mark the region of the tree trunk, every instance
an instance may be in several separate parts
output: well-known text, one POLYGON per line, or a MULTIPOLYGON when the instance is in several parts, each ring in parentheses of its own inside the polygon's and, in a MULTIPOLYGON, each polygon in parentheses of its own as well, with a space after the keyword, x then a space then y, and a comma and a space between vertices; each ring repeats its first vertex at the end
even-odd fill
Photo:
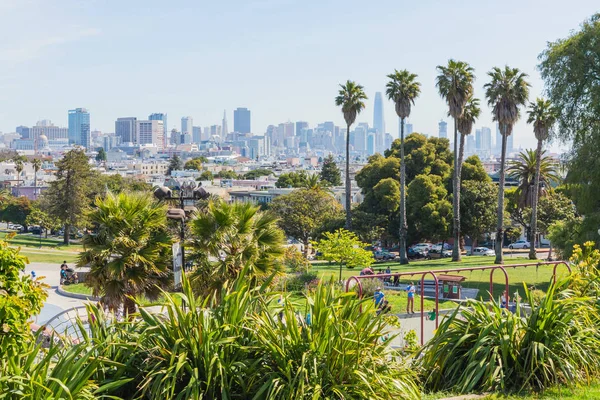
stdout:
POLYGON ((34 199, 37 200, 37 170, 35 170, 34 173, 34 199))
POLYGON ((17 173, 17 197, 20 197, 20 173, 17 173))
POLYGON ((531 220, 531 224, 530 222, 532 241, 529 253, 529 259, 533 260, 537 259, 536 252, 536 245, 537 223, 537 210, 539 193, 540 175, 541 158, 542 146, 542 140, 538 140, 537 146, 536 159, 536 170, 534 182, 532 203, 531 220))
POLYGON ((407 264, 409 263, 406 250, 407 244, 407 233, 406 210, 406 202, 405 183, 406 177, 404 153, 404 117, 401 120, 401 142, 400 153, 401 157, 400 176, 400 230, 399 234, 400 238, 399 248, 400 264, 407 264))
POLYGON ((303 242, 304 247, 303 252, 304 258, 307 259, 308 257, 308 253, 309 243, 309 238, 306 238, 303 242))
POLYGON ((552 242, 550 241, 549 249, 548 252, 547 261, 552 261, 552 242))
POLYGON ((507 134, 506 136, 507 128, 502 135, 501 159, 498 194, 498 208, 497 212, 498 216, 496 238, 496 255, 495 264, 503 264, 503 248, 504 230, 503 226, 504 210, 504 195, 505 173, 507 134))
MULTIPOLYGON (((454 117, 454 166, 453 189, 453 237, 454 241, 452 255, 452 261, 456 262, 461 261, 460 242, 460 176, 461 160, 459 159, 458 148, 458 140, 457 119, 454 117)), ((461 135, 461 152, 464 145, 463 135, 461 135)))
POLYGON ((132 317, 136 312, 137 311, 135 302, 127 296, 124 301, 124 313, 130 320, 134 317, 132 317))
MULTIPOLYGON (((345 227, 348 231, 352 229, 351 212, 351 183, 349 167, 350 162, 349 147, 350 124, 347 124, 346 147, 346 162, 345 181, 346 203, 346 218, 345 227)), ((341 276, 341 269, 340 271, 340 278, 341 276)))
POLYGON ((70 243, 70 225, 65 225, 64 228, 63 242, 65 245, 69 245, 70 243))

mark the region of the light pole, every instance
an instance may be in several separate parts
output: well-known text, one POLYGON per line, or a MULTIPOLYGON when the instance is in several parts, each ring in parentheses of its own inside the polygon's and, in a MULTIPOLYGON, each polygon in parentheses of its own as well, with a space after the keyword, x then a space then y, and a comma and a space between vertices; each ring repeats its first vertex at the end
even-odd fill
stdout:
MULTIPOLYGON (((185 243, 186 220, 187 216, 195 210, 194 203, 199 200, 206 199, 210 196, 201 186, 197 186, 194 182, 183 182, 174 189, 178 193, 173 196, 173 191, 167 187, 163 186, 155 189, 154 196, 160 201, 173 201, 178 200, 178 208, 169 208, 167 212, 167 218, 181 222, 180 232, 181 274, 185 272, 185 243), (186 202, 192 202, 192 205, 186 205, 186 202)), ((177 265, 174 258, 174 273, 176 277, 179 271, 175 270, 177 265)), ((179 283, 176 278, 175 286, 178 286, 179 283)))

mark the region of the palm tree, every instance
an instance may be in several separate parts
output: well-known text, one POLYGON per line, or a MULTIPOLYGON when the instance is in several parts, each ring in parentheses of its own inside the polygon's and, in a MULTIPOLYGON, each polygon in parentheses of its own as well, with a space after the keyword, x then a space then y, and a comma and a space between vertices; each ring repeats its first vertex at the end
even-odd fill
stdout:
POLYGON ((89 215, 90 220, 97 228, 97 234, 85 236, 83 240, 85 250, 79 257, 78 266, 90 266, 87 281, 95 296, 101 296, 103 304, 114 310, 123 305, 124 310, 129 316, 136 311, 136 304, 132 298, 142 295, 151 300, 160 296, 160 288, 166 288, 170 281, 171 247, 172 241, 167 229, 167 207, 154 200, 149 194, 140 192, 115 194, 108 192, 104 198, 97 197, 95 201, 96 208, 89 215))
POLYGON ((474 70, 465 62, 450 59, 447 66, 436 66, 439 74, 436 79, 436 85, 440 94, 447 102, 449 109, 449 114, 454 120, 454 160, 453 193, 453 235, 454 241, 452 257, 452 261, 460 261, 461 257, 460 248, 460 177, 459 172, 461 167, 457 160, 458 158, 458 119, 463 115, 463 111, 468 100, 471 96, 473 92, 474 70))
POLYGON ((21 172, 22 172, 24 168, 24 164, 22 160, 21 159, 17 159, 16 161, 15 159, 15 169, 17 173, 17 197, 21 196, 20 195, 20 180, 21 172))
POLYGON ((502 143, 499 188, 498 205, 498 217, 496 237, 496 258, 495 262, 499 264, 503 264, 503 254, 502 247, 504 232, 503 226, 504 212, 504 192, 506 161, 506 146, 507 138, 512 132, 513 127, 520 117, 519 107, 526 105, 529 94, 529 88, 530 84, 526 81, 527 75, 516 68, 511 68, 506 65, 504 69, 495 67, 487 74, 491 78, 490 82, 484 85, 489 106, 493 108, 493 120, 497 121, 502 138, 502 143))
MULTIPOLYGON (((537 98, 535 103, 530 103, 530 108, 528 111, 528 123, 533 124, 534 128, 534 132, 537 140, 536 163, 535 177, 533 187, 532 211, 531 220, 531 232, 533 245, 530 248, 529 259, 536 259, 535 241, 537 232, 537 206, 539 194, 539 189, 541 178, 541 172, 542 158, 543 154, 542 149, 543 141, 547 140, 551 130, 557 119, 559 114, 558 110, 554 107, 550 101, 542 98, 537 98)), ((550 177, 548 171, 546 174, 546 180, 550 177)))
POLYGON ((481 110, 479 106, 479 99, 470 97, 463 110, 463 114, 458 120, 457 125, 458 131, 461 135, 460 140, 458 158, 458 176, 461 177, 463 158, 464 160, 464 151, 465 137, 472 133, 473 125, 479 116, 480 116, 481 110))
POLYGON ((351 184, 349 167, 350 159, 349 149, 350 127, 355 121, 357 116, 365 107, 364 100, 368 100, 363 87, 352 81, 348 80, 345 84, 340 84, 339 94, 335 99, 336 106, 341 106, 344 118, 347 125, 346 140, 346 163, 345 180, 346 202, 346 221, 345 226, 349 231, 351 228, 351 184))
POLYGON ((190 276, 196 290, 204 295, 209 295, 222 287, 225 282, 235 279, 243 268, 247 267, 248 276, 253 279, 266 276, 276 270, 284 251, 285 236, 277 224, 277 219, 273 214, 261 212, 259 207, 246 203, 237 203, 229 204, 221 200, 209 202, 204 212, 197 214, 191 222, 191 235, 190 246, 193 250, 193 259, 197 264, 197 268, 190 276))
POLYGON ((37 158, 32 161, 32 165, 34 169, 34 197, 37 201, 37 195, 38 191, 37 184, 37 174, 38 172, 41 168, 42 163, 41 159, 37 158))
POLYGON ((400 238, 400 264, 408 264, 408 259, 406 253, 407 232, 408 230, 406 218, 406 169, 404 157, 404 129, 405 119, 410 116, 411 108, 420 93, 420 83, 416 81, 417 75, 413 74, 406 70, 395 71, 387 76, 390 79, 386 85, 386 94, 390 100, 394 101, 396 113, 401 120, 400 151, 401 158, 400 179, 400 230, 399 234, 400 238))
POLYGON ((534 197, 535 185, 535 181, 538 169, 538 161, 537 150, 528 149, 519 154, 518 159, 511 162, 507 171, 509 177, 518 181, 519 185, 517 189, 519 207, 523 208, 528 207, 533 207, 535 200, 546 193, 545 187, 560 181, 560 177, 557 171, 559 167, 557 162, 552 158, 546 155, 546 151, 542 150, 539 159, 539 178, 538 187, 539 190, 536 197, 534 197))

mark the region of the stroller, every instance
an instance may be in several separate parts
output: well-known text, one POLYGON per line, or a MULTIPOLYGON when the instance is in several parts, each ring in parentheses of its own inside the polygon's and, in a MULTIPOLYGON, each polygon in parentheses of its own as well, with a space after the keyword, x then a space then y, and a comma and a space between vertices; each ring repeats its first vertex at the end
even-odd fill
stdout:
POLYGON ((66 285, 78 283, 78 276, 76 272, 72 269, 66 266, 66 265, 62 265, 64 266, 61 266, 60 277, 60 284, 62 285, 66 285))

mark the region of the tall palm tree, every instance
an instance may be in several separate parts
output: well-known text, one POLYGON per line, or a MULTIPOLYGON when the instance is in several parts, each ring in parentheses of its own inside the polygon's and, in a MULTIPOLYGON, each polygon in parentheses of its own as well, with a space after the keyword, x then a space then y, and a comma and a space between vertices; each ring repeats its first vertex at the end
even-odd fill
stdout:
POLYGON ((499 264, 503 264, 503 251, 502 247, 504 232, 503 226, 504 212, 504 192, 506 161, 506 147, 507 137, 512 134, 513 127, 520 117, 520 113, 519 108, 525 105, 528 99, 530 84, 526 81, 527 75, 516 68, 511 68, 507 66, 503 69, 495 67, 487 74, 492 80, 484 85, 489 106, 493 108, 493 120, 497 121, 502 138, 501 158, 498 203, 498 217, 496 237, 496 258, 495 262, 499 264))
POLYGON ((338 95, 335 99, 336 106, 341 106, 344 118, 347 125, 346 140, 346 161, 345 180, 346 202, 346 221, 345 226, 349 231, 351 228, 351 183, 349 167, 350 159, 349 149, 350 127, 355 121, 357 116, 365 107, 365 101, 367 98, 363 86, 357 84, 353 81, 348 80, 345 84, 340 84, 338 95))
POLYGON ((17 173, 17 197, 21 196, 20 195, 20 177, 22 172, 24 168, 24 164, 22 160, 21 159, 17 159, 16 161, 15 159, 15 169, 17 173))
POLYGON ((37 158, 32 161, 32 165, 34 169, 34 197, 37 201, 38 188, 37 187, 37 174, 38 172, 41 168, 42 163, 41 159, 37 158))
POLYGON ((557 171, 559 167, 558 163, 552 158, 546 155, 546 151, 542 150, 539 158, 539 171, 538 169, 538 161, 537 150, 528 149, 519 154, 518 159, 511 162, 507 170, 508 176, 518 181, 519 185, 517 189, 519 207, 523 208, 528 207, 533 207, 535 200, 546 193, 545 187, 553 183, 557 183, 561 180, 557 171), (538 170, 539 174, 538 191, 536 197, 534 197, 535 185, 535 181, 538 170))
POLYGON ((454 120, 454 162, 453 185, 453 234, 454 242, 452 256, 452 261, 460 261, 461 257, 460 248, 460 177, 459 172, 461 167, 458 162, 458 120, 462 115, 466 104, 473 92, 474 70, 465 62, 450 59, 447 66, 436 66, 439 74, 436 79, 436 85, 440 94, 447 102, 449 109, 449 114, 454 120))
POLYGON ((530 247, 529 258, 533 260, 537 258, 536 255, 535 243, 537 232, 537 206, 539 194, 539 189, 541 177, 542 148, 543 142, 548 139, 551 130, 557 119, 559 114, 557 109, 553 106, 551 102, 542 98, 537 98, 535 103, 530 103, 530 108, 528 111, 528 123, 533 124, 535 134, 537 141, 535 177, 533 187, 532 212, 531 219, 531 224, 532 246, 530 247))
POLYGON ((458 156, 458 175, 460 180, 464 155, 464 151, 465 137, 471 134, 474 123, 480 115, 481 111, 479 104, 479 99, 470 97, 463 110, 463 114, 458 120, 457 125, 458 131, 461 135, 460 140, 458 156))
POLYGON ((229 204, 221 200, 209 202, 204 212, 198 213, 191 222, 191 237, 190 244, 194 253, 192 259, 196 261, 197 267, 190 277, 196 290, 202 294, 207 295, 222 287, 225 282, 235 279, 243 268, 247 266, 248 276, 252 278, 263 277, 275 271, 284 252, 285 236, 282 230, 277 226, 277 219, 273 214, 261 212, 259 207, 246 203, 237 203, 229 204))
POLYGON ((96 208, 89 215, 90 220, 97 228, 97 234, 84 236, 83 243, 86 250, 80 254, 78 266, 90 266, 87 283, 92 289, 94 295, 102 297, 102 302, 111 309, 117 309, 122 305, 128 315, 135 312, 136 306, 132 298, 142 295, 149 299, 156 299, 160 293, 159 288, 166 288, 170 282, 171 248, 172 241, 167 229, 167 207, 154 200, 149 194, 140 192, 130 193, 124 192, 117 194, 109 192, 104 198, 98 197, 95 201, 96 208))
POLYGON ((395 110, 401 121, 400 148, 401 161, 400 176, 400 230, 399 234, 400 238, 400 264, 407 264, 408 260, 406 252, 407 240, 406 202, 406 167, 404 157, 404 131, 405 119, 410 116, 411 108, 420 93, 420 83, 416 81, 417 75, 413 74, 406 70, 395 70, 394 73, 388 75, 389 80, 386 86, 386 94, 390 100, 394 101, 395 105, 395 110))

